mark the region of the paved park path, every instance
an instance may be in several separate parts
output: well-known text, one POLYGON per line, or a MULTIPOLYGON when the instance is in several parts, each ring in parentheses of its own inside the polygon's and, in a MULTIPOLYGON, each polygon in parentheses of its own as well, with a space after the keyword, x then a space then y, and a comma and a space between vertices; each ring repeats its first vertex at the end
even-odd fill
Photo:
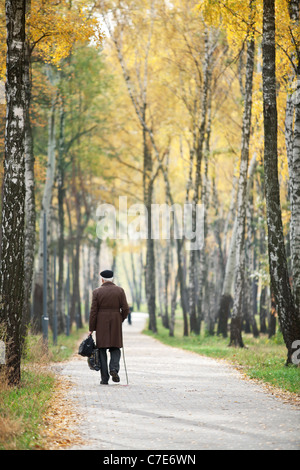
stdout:
POLYGON ((300 449, 300 410, 268 393, 256 383, 243 379, 240 373, 230 366, 218 361, 164 345, 152 338, 141 334, 146 319, 144 314, 133 313, 133 325, 123 324, 125 354, 129 383, 127 387, 123 361, 121 357, 120 384, 111 383, 107 386, 99 386, 99 373, 89 369, 85 358, 76 357, 62 366, 60 373, 69 379, 73 385, 68 392, 81 414, 80 430, 84 444, 72 447, 75 449, 112 450, 151 450, 254 449, 282 449, 287 450, 300 449))

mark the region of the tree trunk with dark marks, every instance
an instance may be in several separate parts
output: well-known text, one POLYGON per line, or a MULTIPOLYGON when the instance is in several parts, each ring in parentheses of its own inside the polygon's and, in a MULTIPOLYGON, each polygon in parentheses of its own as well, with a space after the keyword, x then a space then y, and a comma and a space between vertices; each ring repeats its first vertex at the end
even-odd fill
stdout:
POLYGON ((280 190, 278 176, 278 160, 277 137, 278 128, 277 119, 276 86, 275 18, 275 0, 264 0, 263 23, 263 41, 262 45, 263 57, 263 97, 264 119, 264 157, 265 187, 267 214, 269 263, 270 268, 271 288, 274 297, 283 336, 287 349, 287 364, 292 363, 292 355, 295 347, 294 342, 300 338, 300 324, 299 315, 296 309, 290 285, 284 241, 280 201, 280 190))
POLYGON ((15 385, 20 382, 20 335, 23 309, 24 289, 24 236, 25 180, 25 126, 26 102, 24 78, 25 56, 25 20, 26 0, 6 0, 7 55, 6 64, 7 68, 6 85, 6 100, 7 104, 6 115, 4 172, 3 189, 2 220, 0 288, 0 316, 1 332, 6 344, 6 366, 9 383, 15 385))

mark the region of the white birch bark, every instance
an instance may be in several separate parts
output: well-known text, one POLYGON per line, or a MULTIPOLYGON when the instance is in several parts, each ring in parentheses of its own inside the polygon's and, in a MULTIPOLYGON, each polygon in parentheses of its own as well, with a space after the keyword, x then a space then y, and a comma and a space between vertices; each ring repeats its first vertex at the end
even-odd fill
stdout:
MULTIPOLYGON (((30 310, 34 264, 36 236, 36 215, 35 192, 34 162, 33 145, 33 139, 30 115, 30 110, 32 87, 31 52, 30 44, 27 37, 25 45, 25 62, 24 73, 26 102, 25 125, 25 184, 26 188, 25 195, 25 241, 24 264, 24 299, 22 325, 22 342, 24 341, 30 321, 30 310)), ((26 14, 30 14, 31 5, 31 1, 27 0, 26 5, 26 14)))
MULTIPOLYGON (((294 38, 296 50, 293 56, 294 67, 296 75, 296 89, 292 95, 288 94, 286 112, 286 140, 289 170, 291 214, 290 227, 291 263, 292 268, 293 290, 296 308, 300 319, 300 56, 300 39, 294 38)), ((299 1, 295 0, 289 0, 289 9, 291 24, 291 31, 296 30, 299 26, 300 6, 299 1)))
POLYGON ((64 285, 65 271, 64 267, 65 255, 65 244, 64 233, 65 219, 64 206, 65 184, 65 164, 64 160, 65 148, 65 113, 63 97, 60 95, 60 111, 59 128, 58 161, 57 181, 58 203, 58 274, 57 297, 57 326, 58 334, 65 332, 65 300, 64 296, 65 292, 64 285))
POLYGON ((280 192, 278 176, 277 119, 276 84, 276 59, 275 36, 275 0, 264 0, 263 7, 263 77, 264 123, 264 137, 265 141, 264 152, 265 183, 267 216, 269 264, 270 268, 271 290, 274 297, 283 336, 287 349, 287 364, 292 362, 293 344, 300 336, 300 323, 299 316, 296 310, 290 286, 284 242, 280 201, 280 192))
MULTIPOLYGON (((201 91, 201 115, 199 123, 195 123, 198 134, 196 140, 196 146, 195 150, 196 160, 196 165, 193 202, 192 219, 192 232, 196 233, 196 209, 199 202, 201 181, 201 168, 204 149, 205 134, 207 130, 207 126, 209 105, 209 94, 211 83, 212 70, 214 61, 213 54, 215 47, 211 36, 206 27, 204 36, 205 40, 205 51, 203 63, 203 85, 201 91)), ((200 260, 200 264, 198 258, 200 247, 196 249, 192 249, 190 252, 189 277, 189 304, 190 326, 190 330, 196 334, 200 334, 201 318, 202 291, 203 287, 203 274, 204 270, 203 265, 205 260, 203 250, 205 249, 201 247, 200 260), (198 314, 196 304, 198 295, 200 297, 199 303, 198 314)))
POLYGON ((44 214, 46 214, 47 230, 49 232, 51 202, 54 183, 56 158, 55 157, 56 142, 55 129, 56 93, 52 98, 52 102, 48 120, 48 155, 46 177, 42 201, 39 224, 39 240, 37 264, 38 262, 37 270, 35 274, 34 301, 34 311, 33 326, 34 330, 40 331, 41 325, 42 307, 41 303, 42 299, 43 281, 43 276, 44 256, 43 247, 44 239, 43 228, 44 214))
MULTIPOLYGON (((220 303, 219 316, 222 309, 227 309, 227 315, 228 317, 230 303, 232 298, 232 290, 235 276, 235 272, 237 259, 237 230, 238 224, 236 215, 234 222, 234 224, 230 241, 230 245, 226 263, 222 292, 220 303), (221 304, 225 302, 225 306, 221 304)), ((257 153, 254 153, 249 166, 248 175, 247 187, 245 201, 246 206, 249 198, 249 193, 252 182, 257 164, 257 153)), ((226 335, 225 331, 221 331, 222 325, 220 325, 220 318, 219 320, 218 333, 223 333, 224 337, 226 335)))
POLYGON ((55 150, 56 146, 55 129, 55 112, 56 100, 53 96, 51 108, 49 116, 48 129, 48 158, 46 176, 46 180, 43 194, 42 205, 42 209, 40 215, 40 220, 39 224, 40 230, 39 245, 39 249, 38 256, 39 266, 38 270, 39 272, 43 270, 43 227, 44 213, 46 213, 47 226, 49 226, 49 218, 52 196, 52 192, 54 183, 55 173, 55 150))
MULTIPOLYGON (((251 126, 252 104, 253 75, 254 67, 254 56, 255 46, 254 39, 250 38, 247 42, 247 57, 246 72, 245 95, 245 99, 243 119, 242 142, 240 170, 238 190, 237 225, 237 240, 236 238, 237 249, 236 254, 237 254, 235 274, 235 284, 234 301, 231 319, 231 332, 230 345, 244 347, 241 335, 241 330, 242 300, 244 279, 245 259, 244 253, 245 239, 246 207, 247 174, 248 170, 249 149, 251 126)), ((249 2, 251 7, 252 0, 249 2)))
POLYGON ((25 168, 24 154, 25 146, 25 124, 26 102, 24 77, 25 47, 25 16, 26 4, 25 0, 6 0, 6 22, 7 38, 6 75, 6 104, 5 152, 2 209, 0 289, 0 323, 5 329, 3 338, 6 342, 6 364, 8 375, 8 379, 11 384, 18 384, 20 380, 20 332, 23 308, 24 288, 24 244, 25 168))
POLYGON ((295 116, 294 125, 294 132, 292 160, 291 197, 291 258, 293 282, 293 291, 295 300, 295 304, 298 311, 298 315, 300 319, 300 72, 297 78, 297 88, 294 97, 295 116))

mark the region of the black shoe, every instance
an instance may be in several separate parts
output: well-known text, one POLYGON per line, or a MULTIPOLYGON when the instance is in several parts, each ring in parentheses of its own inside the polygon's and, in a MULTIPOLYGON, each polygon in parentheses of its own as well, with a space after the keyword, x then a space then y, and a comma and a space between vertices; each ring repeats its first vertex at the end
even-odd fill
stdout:
POLYGON ((102 385, 108 385, 108 382, 105 382, 101 380, 100 383, 102 385))
POLYGON ((113 382, 120 382, 120 378, 116 370, 112 370, 111 369, 110 374, 112 377, 113 382))

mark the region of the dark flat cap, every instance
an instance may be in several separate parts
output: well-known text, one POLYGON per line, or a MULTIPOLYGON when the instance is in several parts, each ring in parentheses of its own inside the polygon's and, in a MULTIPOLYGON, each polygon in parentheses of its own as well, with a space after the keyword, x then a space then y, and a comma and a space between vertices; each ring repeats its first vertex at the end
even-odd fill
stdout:
POLYGON ((109 279, 113 277, 113 271, 109 270, 105 270, 101 272, 100 271, 100 276, 104 278, 109 279))

